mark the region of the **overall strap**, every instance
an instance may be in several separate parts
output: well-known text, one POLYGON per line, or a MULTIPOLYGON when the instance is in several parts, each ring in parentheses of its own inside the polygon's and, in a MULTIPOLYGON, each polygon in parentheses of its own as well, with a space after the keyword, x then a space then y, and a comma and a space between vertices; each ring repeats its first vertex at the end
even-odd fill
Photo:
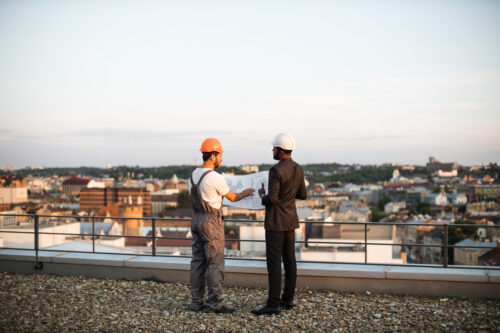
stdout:
POLYGON ((209 170, 205 172, 201 177, 196 185, 198 188, 199 186, 201 183, 201 182, 205 176, 209 173, 213 171, 214 170, 209 170))

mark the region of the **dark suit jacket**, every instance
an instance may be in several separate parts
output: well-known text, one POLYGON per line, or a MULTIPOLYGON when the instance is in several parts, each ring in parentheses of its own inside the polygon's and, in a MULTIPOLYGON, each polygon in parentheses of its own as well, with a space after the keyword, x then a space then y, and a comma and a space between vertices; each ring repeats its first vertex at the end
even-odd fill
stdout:
POLYGON ((269 170, 269 181, 268 194, 262 197, 262 204, 266 207, 265 218, 265 222, 264 226, 266 230, 275 231, 289 231, 299 228, 297 211, 295 203, 295 199, 299 199, 303 200, 307 199, 307 193, 304 179, 304 175, 302 167, 291 159, 283 159, 269 170))

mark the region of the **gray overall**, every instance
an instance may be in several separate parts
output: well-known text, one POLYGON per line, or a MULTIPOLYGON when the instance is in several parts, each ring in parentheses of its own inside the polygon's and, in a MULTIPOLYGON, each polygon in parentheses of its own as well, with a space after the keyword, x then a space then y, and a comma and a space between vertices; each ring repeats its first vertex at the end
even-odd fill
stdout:
POLYGON ((200 308, 203 304, 206 283, 208 288, 208 297, 205 305, 210 309, 218 310, 222 305, 222 289, 224 277, 224 229, 222 215, 222 207, 218 209, 213 208, 202 198, 199 186, 205 176, 214 170, 209 170, 203 174, 197 184, 195 185, 191 175, 191 187, 190 198, 194 212, 194 215, 191 223, 192 241, 192 257, 190 271, 190 283, 192 298, 192 306, 200 308))

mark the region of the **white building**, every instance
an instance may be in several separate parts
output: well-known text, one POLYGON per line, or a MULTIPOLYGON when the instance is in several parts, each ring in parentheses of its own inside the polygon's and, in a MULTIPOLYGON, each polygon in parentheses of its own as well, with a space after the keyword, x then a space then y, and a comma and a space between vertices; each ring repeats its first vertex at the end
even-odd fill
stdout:
POLYGON ((87 188, 105 188, 106 186, 104 181, 97 181, 92 179, 89 183, 88 182, 87 188))
POLYGON ((0 188, 0 204, 13 204, 25 202, 28 200, 27 189, 27 187, 4 187, 0 188))
MULTIPOLYGON (((359 225, 339 225, 339 238, 314 238, 307 239, 307 246, 301 247, 300 260, 313 261, 344 262, 350 262, 361 263, 365 261, 364 240, 364 224, 359 225)), ((394 226, 386 225, 375 226, 370 224, 367 229, 368 243, 372 244, 367 246, 367 263, 402 263, 401 254, 394 251, 395 235, 395 230, 394 226)))
MULTIPOLYGON (((65 235, 57 235, 51 233, 62 233, 79 234, 80 232, 80 223, 75 222, 73 223, 69 223, 51 226, 47 226, 41 225, 39 231, 43 233, 39 235, 39 247, 42 248, 49 247, 68 242, 67 238, 70 237, 65 235), (52 234, 44 234, 46 233, 50 233, 52 234)), ((6 233, 4 232, 0 233, 3 239, 5 247, 16 248, 25 248, 34 249, 34 227, 32 225, 27 227, 7 228, 2 228, 1 231, 10 231, 31 232, 29 233, 6 233)))
POLYGON ((255 173, 259 172, 259 166, 257 165, 243 165, 242 167, 241 165, 241 170, 246 172, 249 173, 255 173))
POLYGON ((403 201, 399 202, 390 202, 386 204, 385 203, 384 210, 387 213, 396 213, 400 211, 401 210, 406 208, 406 203, 403 201))
MULTIPOLYGON (((41 224, 39 231, 39 248, 50 248, 77 241, 90 243, 91 239, 92 227, 90 222, 73 222, 51 225, 47 225, 41 224), (88 234, 88 236, 82 236, 87 240, 77 240, 83 238, 78 234, 88 234)), ((13 231, 30 232, 28 233, 9 233, 1 232, 0 237, 3 238, 4 247, 15 248, 23 248, 34 249, 34 227, 32 223, 31 225, 23 227, 7 228, 1 228, 0 231, 13 231)), ((119 224, 115 222, 109 223, 96 222, 95 224, 96 244, 106 245, 118 247, 125 247, 125 239, 122 237, 104 237, 107 235, 118 235, 122 234, 122 230, 119 224)))
POLYGON ((31 178, 33 179, 28 179, 28 187, 27 185, 28 190, 32 193, 38 193, 44 191, 48 191, 52 190, 50 185, 45 179, 41 178, 31 178))
MULTIPOLYGON (((309 248, 302 248, 300 255, 300 260, 307 261, 347 262, 362 263, 365 261, 364 244, 364 240, 354 239, 308 239, 309 248), (324 244, 324 242, 346 243, 344 244, 324 244)), ((370 240, 369 242, 377 245, 367 245, 367 263, 388 263, 399 264, 403 262, 400 257, 396 258, 393 257, 393 240, 370 240)))
MULTIPOLYGON (((0 228, 9 228, 17 226, 17 217, 15 216, 8 216, 8 214, 13 214, 13 215, 17 214, 16 210, 12 210, 8 211, 2 212, 0 214, 0 228)), ((1 234, 0 236, 1 238, 1 234)))
POLYGON ((434 193, 432 193, 425 196, 425 202, 431 205, 441 206, 445 206, 448 205, 448 199, 445 193, 438 193, 440 194, 434 193))
POLYGON ((466 195, 462 193, 458 193, 460 194, 453 194, 449 196, 450 198, 451 203, 458 206, 465 205, 467 204, 468 200, 466 195))
MULTIPOLYGON (((261 257, 265 257, 266 248, 265 245, 265 230, 262 224, 258 225, 253 223, 252 225, 240 226, 240 240, 257 240, 260 242, 250 242, 240 241, 240 253, 242 257, 246 257, 250 256, 253 258, 261 257)), ((297 229, 295 233, 295 240, 300 241, 303 239, 302 226, 301 224, 301 228, 297 229)), ((299 242, 295 245, 297 250, 302 246, 299 242)))

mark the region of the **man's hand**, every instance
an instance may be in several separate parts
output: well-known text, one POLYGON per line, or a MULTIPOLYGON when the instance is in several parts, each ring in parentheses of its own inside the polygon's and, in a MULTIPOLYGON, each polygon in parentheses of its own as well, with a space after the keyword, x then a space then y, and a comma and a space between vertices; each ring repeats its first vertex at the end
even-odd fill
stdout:
POLYGON ((262 183, 262 187, 258 190, 258 193, 260 197, 261 199, 265 193, 265 190, 264 183, 262 183))
POLYGON ((225 196, 226 198, 232 202, 240 201, 240 200, 253 194, 255 190, 252 188, 248 188, 243 191, 239 193, 234 193, 230 190, 225 196))
POLYGON ((252 188, 248 188, 246 189, 242 192, 241 193, 241 194, 243 198, 246 197, 251 196, 254 192, 255 190, 252 188))

